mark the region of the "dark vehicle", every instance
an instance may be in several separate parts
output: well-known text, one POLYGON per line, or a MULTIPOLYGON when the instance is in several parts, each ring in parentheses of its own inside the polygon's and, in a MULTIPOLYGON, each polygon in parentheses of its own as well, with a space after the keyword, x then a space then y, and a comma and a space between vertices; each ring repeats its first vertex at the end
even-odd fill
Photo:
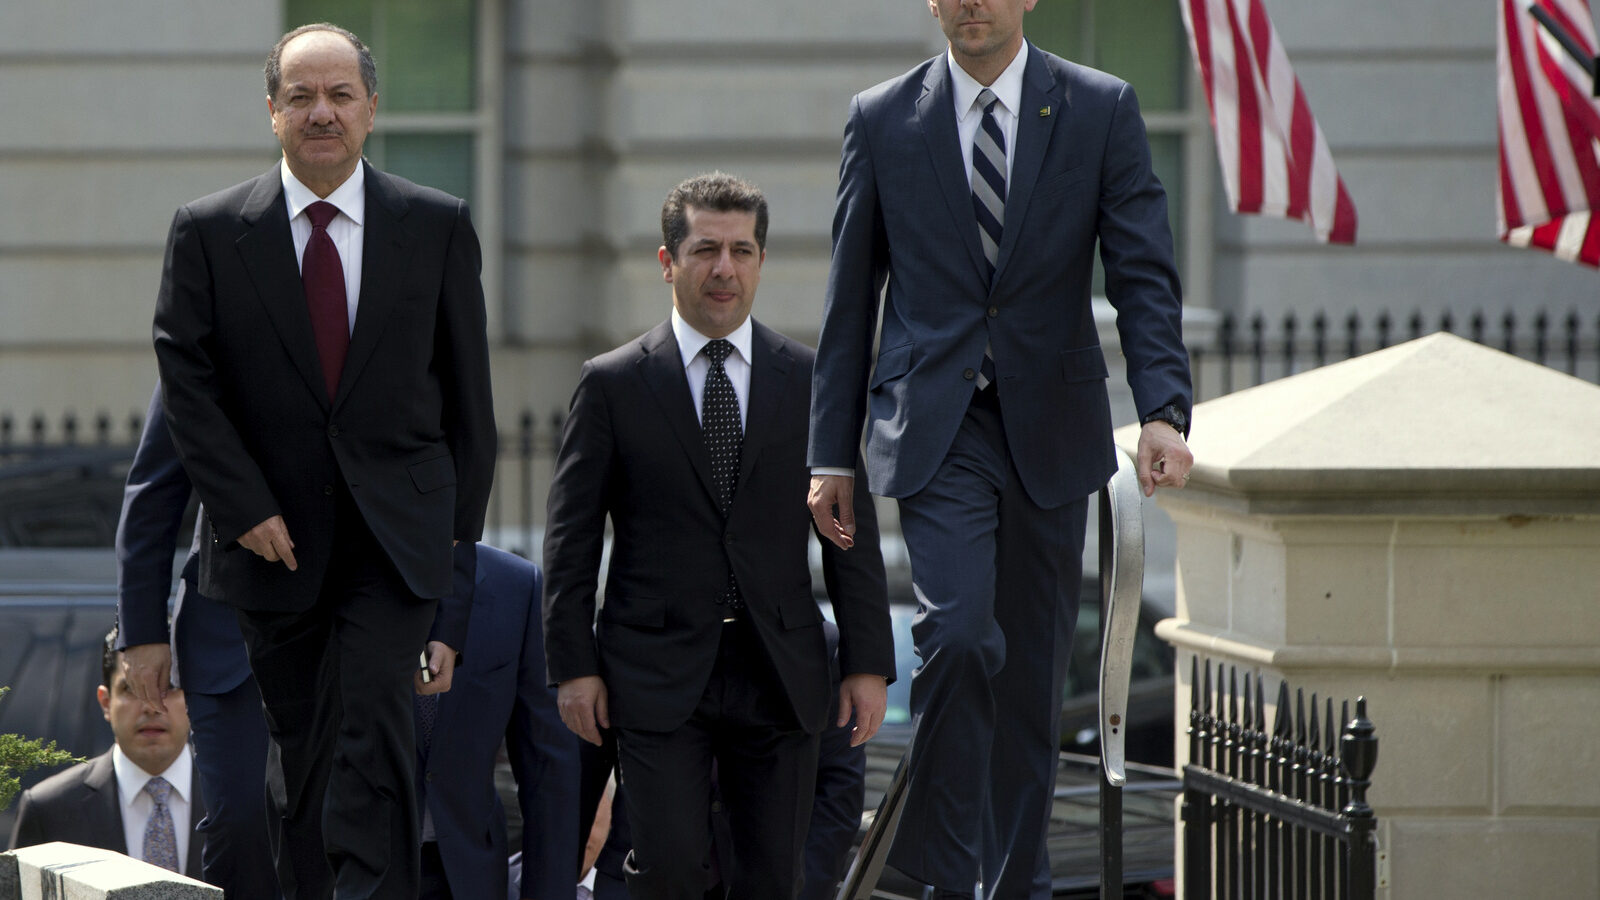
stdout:
MULTIPOLYGON (((1141 607, 1130 684, 1127 741, 1127 783, 1123 790, 1123 849, 1125 898, 1161 898, 1174 896, 1174 801, 1182 786, 1170 766, 1173 758, 1173 652, 1152 630, 1162 616, 1147 604, 1141 607)), ((1048 840, 1051 861, 1053 898, 1099 897, 1099 784, 1098 681, 1100 658, 1098 582, 1085 579, 1062 711, 1062 748, 1057 780, 1048 840)), ((910 624, 917 611, 914 605, 893 603, 890 610, 895 642, 897 679, 889 688, 885 725, 867 747, 866 806, 858 842, 870 825, 909 740, 911 674, 920 661, 913 649, 910 624)), ((920 887, 886 868, 873 895, 884 900, 921 900, 920 887)))
MULTIPOLYGON (((1154 625, 1162 616, 1145 603, 1141 609, 1134 649, 1127 716, 1126 759, 1156 766, 1172 766, 1174 748, 1174 651, 1154 634, 1154 625)), ((1098 684, 1100 655, 1098 584, 1089 579, 1084 586, 1063 698, 1060 745, 1063 750, 1095 756, 1099 754, 1098 684)), ((914 605, 895 603, 890 606, 896 652, 897 681, 889 687, 886 725, 910 723, 910 674, 920 662, 913 649, 911 623, 917 611, 914 605)))
POLYGON ((121 506, 124 484, 133 453, 131 446, 63 446, 40 449, 12 450, 0 453, 0 547, 65 547, 80 548, 112 546, 121 506))
MULTIPOLYGON (((1129 762, 1123 796, 1124 897, 1144 899, 1174 897, 1174 799, 1182 787, 1171 769, 1129 762)), ((1052 897, 1083 899, 1099 897, 1099 759, 1065 752, 1060 757, 1054 801, 1047 839, 1052 869, 1052 897)), ((885 726, 867 746, 866 809, 857 843, 870 825, 909 740, 909 726, 885 726)), ((922 898, 921 887, 886 867, 873 896, 885 900, 922 898)))
MULTIPOLYGON (((102 643, 115 618, 116 577, 114 554, 110 549, 86 550, 0 549, 0 684, 13 688, 0 702, 0 731, 57 742, 59 747, 84 758, 100 754, 112 744, 112 733, 94 696, 100 677, 102 643)), ((16 812, 14 804, 0 813, 0 842, 9 837, 16 812)), ((25 789, 60 769, 40 769, 27 773, 21 781, 25 789)))

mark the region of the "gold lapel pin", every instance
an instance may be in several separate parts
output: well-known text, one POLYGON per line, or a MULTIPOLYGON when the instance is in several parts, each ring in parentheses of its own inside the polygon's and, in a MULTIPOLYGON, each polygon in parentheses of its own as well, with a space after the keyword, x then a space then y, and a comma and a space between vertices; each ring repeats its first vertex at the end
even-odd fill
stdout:
POLYGON ((1049 106, 1040 107, 1039 114, 1040 117, 1046 117, 1050 116, 1051 112, 1051 107, 1049 106))

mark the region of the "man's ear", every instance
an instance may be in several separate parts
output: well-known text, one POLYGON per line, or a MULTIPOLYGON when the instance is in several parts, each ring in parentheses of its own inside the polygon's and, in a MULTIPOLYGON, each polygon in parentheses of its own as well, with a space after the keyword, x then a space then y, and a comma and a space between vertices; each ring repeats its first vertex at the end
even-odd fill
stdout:
POLYGON ((97 689, 97 699, 102 709, 104 718, 108 721, 110 720, 110 710, 109 712, 111 697, 108 688, 101 684, 97 689))
POLYGON ((673 258, 664 244, 658 250, 658 258, 663 270, 663 278, 665 282, 670 284, 673 280, 672 273, 672 268, 673 258))

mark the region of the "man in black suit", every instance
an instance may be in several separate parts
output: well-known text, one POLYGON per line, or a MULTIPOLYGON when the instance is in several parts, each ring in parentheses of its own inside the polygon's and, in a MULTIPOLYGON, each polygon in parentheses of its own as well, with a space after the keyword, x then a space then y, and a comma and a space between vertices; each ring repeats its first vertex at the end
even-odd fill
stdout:
MULTIPOLYGON (((753 186, 719 173, 689 179, 670 192, 662 212, 664 242, 657 255, 674 298, 671 318, 640 338, 585 363, 572 403, 550 493, 544 554, 546 659, 563 719, 580 737, 599 745, 602 729, 613 726, 633 843, 628 883, 634 898, 698 900, 710 883, 706 867, 713 759, 731 827, 733 865, 721 873, 734 899, 795 896, 816 770, 818 732, 825 728, 831 691, 822 619, 809 585, 804 449, 813 352, 749 319, 765 253, 767 203, 753 186), (597 579, 607 516, 614 532, 604 605, 595 626, 597 579)), ((875 733, 885 709, 885 684, 895 671, 883 573, 873 520, 867 516, 854 549, 823 546, 824 573, 840 627, 840 721, 856 716, 856 744, 875 733)))
POLYGON ((922 662, 913 680, 908 794, 889 863, 951 898, 971 898, 980 879, 985 897, 1017 900, 1049 893, 1045 832, 1056 763, 1059 711, 1075 619, 1088 499, 1116 469, 1104 359, 1091 303, 1097 248, 1142 429, 1136 469, 1144 491, 1181 487, 1193 460, 1184 440, 1192 398, 1166 197, 1154 173, 1136 97, 1127 83, 1034 48, 1023 37, 1023 18, 1037 0, 927 0, 948 40, 948 51, 855 97, 846 124, 833 232, 833 255, 818 351, 811 425, 812 513, 830 540, 849 541, 853 463, 865 433, 867 473, 874 492, 896 499, 921 612, 911 630, 922 662))
POLYGON ((23 793, 9 846, 13 849, 57 840, 115 851, 200 879, 202 834, 197 829, 206 811, 188 743, 189 723, 183 690, 171 689, 162 702, 146 703, 131 693, 112 632, 106 636, 102 659, 102 681, 96 696, 113 731, 114 746, 103 754, 46 779, 23 793))
POLYGON ((272 51, 266 65, 268 110, 284 154, 281 165, 252 180, 183 206, 172 220, 154 326, 165 407, 174 442, 206 510, 199 549, 200 590, 236 608, 273 737, 268 776, 280 884, 290 898, 412 897, 417 889, 419 847, 410 690, 446 690, 467 621, 466 598, 451 598, 452 541, 470 544, 480 536, 496 455, 478 244, 464 201, 374 170, 359 155, 377 110, 376 65, 359 38, 321 23, 290 31, 272 51), (418 674, 419 650, 426 652, 428 684, 418 674))

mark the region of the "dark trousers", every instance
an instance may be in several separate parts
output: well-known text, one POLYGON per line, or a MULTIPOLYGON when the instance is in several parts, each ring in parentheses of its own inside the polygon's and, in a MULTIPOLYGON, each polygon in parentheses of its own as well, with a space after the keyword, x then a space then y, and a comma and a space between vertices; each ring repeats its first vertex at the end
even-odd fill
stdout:
POLYGON ((783 900, 795 897, 801 883, 803 850, 817 766, 818 738, 801 730, 753 630, 742 622, 725 625, 717 661, 701 701, 687 723, 666 733, 617 729, 618 766, 633 844, 625 875, 632 900, 701 900, 719 874, 731 900, 783 900), (719 860, 721 873, 710 868, 713 761, 728 823, 732 860, 719 860))
POLYGON ((310 609, 294 613, 239 612, 239 618, 273 738, 268 761, 268 792, 272 810, 270 825, 281 885, 288 900, 415 899, 419 889, 419 816, 414 784, 415 739, 412 706, 412 679, 433 620, 437 601, 420 599, 411 592, 341 490, 338 534, 320 596, 310 609))
POLYGON ((208 812, 198 827, 203 836, 202 863, 204 879, 231 897, 268 899, 278 897, 277 877, 270 847, 264 785, 269 738, 262 712, 261 695, 253 676, 223 694, 214 694, 186 691, 196 770, 200 778, 208 812))
POLYGON ((1048 892, 1048 862, 1045 841, 1057 760, 1059 711, 1077 610, 1087 499, 1049 510, 1036 506, 1027 495, 1012 462, 992 388, 977 394, 938 473, 923 490, 900 501, 900 516, 921 613, 911 630, 922 664, 913 676, 911 695, 913 729, 909 789, 889 863, 914 878, 941 888, 967 891, 981 879, 985 897, 1018 900, 1035 895, 1036 881, 1048 892))

